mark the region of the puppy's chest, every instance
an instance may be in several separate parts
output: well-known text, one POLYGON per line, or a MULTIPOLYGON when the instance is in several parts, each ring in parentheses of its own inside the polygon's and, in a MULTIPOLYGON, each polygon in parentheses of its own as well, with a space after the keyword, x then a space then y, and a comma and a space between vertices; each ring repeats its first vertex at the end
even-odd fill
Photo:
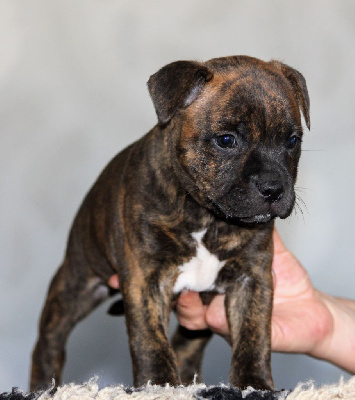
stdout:
POLYGON ((213 290, 218 273, 225 264, 226 261, 220 261, 216 255, 211 253, 206 247, 203 242, 203 238, 207 230, 205 230, 198 232, 191 233, 191 238, 196 244, 196 252, 194 256, 178 267, 179 274, 174 286, 174 293, 178 293, 185 289, 199 292, 204 291, 213 290))

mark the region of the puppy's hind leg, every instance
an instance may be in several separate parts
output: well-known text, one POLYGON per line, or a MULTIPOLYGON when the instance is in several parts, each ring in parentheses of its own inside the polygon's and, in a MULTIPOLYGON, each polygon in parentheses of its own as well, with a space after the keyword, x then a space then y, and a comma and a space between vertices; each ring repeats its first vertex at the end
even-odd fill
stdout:
POLYGON ((60 381, 62 369, 65 358, 65 345, 69 334, 78 321, 82 319, 109 296, 109 291, 102 279, 94 275, 89 269, 70 261, 66 259, 55 275, 50 285, 47 298, 42 313, 39 326, 39 337, 32 356, 32 363, 31 380, 30 384, 31 390, 48 387, 52 379, 54 379, 57 385, 60 381))
POLYGON ((187 385, 191 384, 196 379, 197 382, 201 382, 201 367, 204 349, 209 341, 213 334, 211 330, 208 329, 204 330, 194 330, 196 331, 189 330, 179 325, 172 338, 172 346, 177 358, 177 364, 179 371, 181 383, 187 385))
MULTIPOLYGON (((198 330, 189 330, 179 325, 172 339, 172 345, 176 355, 180 378, 183 384, 191 384, 195 379, 199 382, 201 382, 201 369, 204 350, 213 334, 210 329, 198 330)), ((206 291, 198 293, 204 305, 209 305, 218 292, 215 291, 206 291)))

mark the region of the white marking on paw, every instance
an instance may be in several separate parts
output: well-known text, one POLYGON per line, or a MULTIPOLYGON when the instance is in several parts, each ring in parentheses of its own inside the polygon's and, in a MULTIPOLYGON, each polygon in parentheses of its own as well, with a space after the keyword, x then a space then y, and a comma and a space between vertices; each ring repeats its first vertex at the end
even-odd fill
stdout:
POLYGON ((220 269, 224 266, 225 262, 218 259, 216 255, 211 254, 203 244, 202 240, 206 232, 206 230, 199 232, 195 232, 191 234, 192 238, 197 242, 196 251, 196 255, 179 267, 180 273, 174 285, 174 293, 178 293, 185 289, 187 289, 199 292, 214 289, 214 283, 220 269))

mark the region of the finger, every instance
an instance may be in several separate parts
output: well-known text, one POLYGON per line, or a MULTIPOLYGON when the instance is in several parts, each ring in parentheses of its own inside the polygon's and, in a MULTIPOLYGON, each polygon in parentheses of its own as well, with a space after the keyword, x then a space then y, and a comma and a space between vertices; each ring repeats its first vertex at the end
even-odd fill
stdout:
POLYGON ((119 289, 119 284, 118 275, 116 274, 114 275, 113 275, 109 278, 108 283, 109 286, 115 289, 119 289))
POLYGON ((180 294, 178 299, 178 303, 179 307, 185 308, 189 308, 193 305, 202 305, 202 301, 200 297, 198 292, 187 290, 183 290, 180 294))
POLYGON ((211 330, 219 334, 224 336, 228 336, 230 332, 229 327, 226 316, 225 309, 225 305, 224 303, 225 299, 225 295, 218 295, 214 297, 211 303, 207 309, 206 316, 206 321, 211 330))
POLYGON ((282 320, 280 324, 280 319, 275 316, 274 312, 272 317, 271 336, 271 345, 272 351, 284 351, 285 347, 285 337, 283 329, 282 320))
POLYGON ((206 306, 204 306, 200 297, 197 292, 189 291, 183 291, 178 298, 176 310, 178 319, 180 324, 186 328, 191 330, 195 330, 206 329, 207 327, 205 316, 206 310, 206 306))
POLYGON ((281 238, 278 233, 277 229, 275 228, 274 227, 273 236, 274 248, 274 252, 275 254, 280 253, 287 251, 287 249, 284 244, 281 238))

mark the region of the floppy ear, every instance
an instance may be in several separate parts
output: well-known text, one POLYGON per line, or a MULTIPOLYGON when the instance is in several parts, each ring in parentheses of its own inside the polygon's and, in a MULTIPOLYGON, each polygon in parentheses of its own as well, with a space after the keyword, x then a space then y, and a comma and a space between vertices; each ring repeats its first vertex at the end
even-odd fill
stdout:
POLYGON ((310 129, 310 112, 309 114, 310 106, 310 102, 307 88, 305 79, 301 73, 285 64, 278 61, 273 60, 272 63, 278 67, 291 85, 295 94, 297 102, 301 110, 305 120, 308 129, 310 129))
POLYGON ((203 85, 213 78, 213 74, 201 63, 190 61, 177 61, 163 67, 158 72, 151 76, 148 82, 148 88, 158 117, 158 121, 160 125, 166 124, 174 115, 177 110, 188 106, 197 98, 203 85))

